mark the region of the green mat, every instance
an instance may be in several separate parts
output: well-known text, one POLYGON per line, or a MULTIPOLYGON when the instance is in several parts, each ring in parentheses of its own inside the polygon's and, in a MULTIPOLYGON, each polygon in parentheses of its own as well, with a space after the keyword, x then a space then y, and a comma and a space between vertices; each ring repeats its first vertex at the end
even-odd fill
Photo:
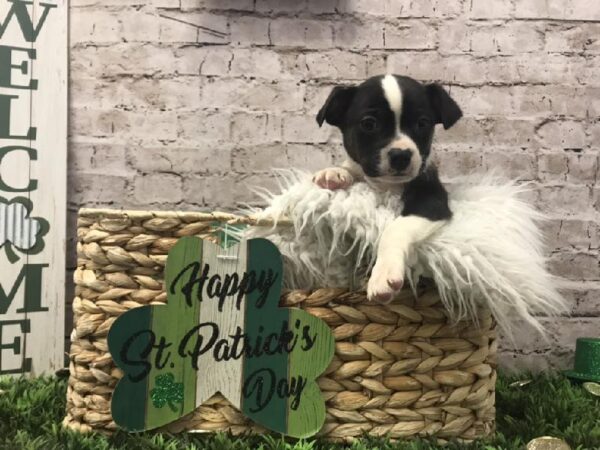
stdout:
MULTIPOLYGON (((55 449, 94 450, 197 450, 340 450, 345 448, 355 450, 377 449, 382 450, 423 450, 440 448, 428 440, 390 443, 385 440, 364 439, 348 446, 336 445, 325 442, 284 440, 278 437, 235 438, 225 434, 209 435, 186 434, 177 436, 148 433, 133 435, 120 433, 108 438, 98 434, 81 435, 61 428, 61 422, 64 414, 66 381, 53 378, 32 380, 20 380, 0 379, 0 450, 51 450, 55 449)), ((578 385, 574 385, 560 375, 535 376, 531 383, 523 387, 510 387, 510 383, 518 379, 528 379, 528 374, 517 377, 500 377, 497 393, 497 434, 488 441, 465 445, 454 443, 444 447, 448 449, 514 450, 523 449, 525 444, 534 437, 549 435, 565 439, 573 449, 600 449, 600 398, 594 397, 578 385)))

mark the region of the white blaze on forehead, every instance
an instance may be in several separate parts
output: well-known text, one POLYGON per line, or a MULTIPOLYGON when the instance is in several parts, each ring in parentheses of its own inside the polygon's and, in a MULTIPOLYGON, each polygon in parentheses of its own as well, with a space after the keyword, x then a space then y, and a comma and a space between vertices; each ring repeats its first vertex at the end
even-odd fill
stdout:
POLYGON ((403 100, 401 88, 396 77, 392 75, 387 75, 382 78, 381 82, 384 95, 388 103, 396 118, 396 133, 394 139, 386 146, 380 149, 379 159, 377 167, 380 176, 372 179, 372 183, 392 184, 405 183, 414 178, 419 174, 422 164, 422 157, 415 142, 408 136, 403 134, 400 128, 400 123, 403 100), (409 150, 411 153, 410 165, 399 174, 391 166, 389 152, 394 149, 409 150))
POLYGON ((402 93, 396 77, 392 75, 386 75, 382 80, 382 86, 385 98, 390 106, 391 110, 395 113, 397 121, 399 122, 402 108, 402 93))

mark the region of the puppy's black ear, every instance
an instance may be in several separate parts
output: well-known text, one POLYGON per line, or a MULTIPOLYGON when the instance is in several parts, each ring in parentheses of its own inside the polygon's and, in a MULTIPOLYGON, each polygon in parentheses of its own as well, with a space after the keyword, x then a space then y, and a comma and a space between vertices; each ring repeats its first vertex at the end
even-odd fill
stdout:
POLYGON ((320 127, 323 123, 325 121, 331 125, 338 126, 342 123, 344 115, 350 104, 356 92, 356 87, 352 86, 349 87, 335 86, 322 107, 318 113, 316 120, 320 127))
POLYGON ((462 116, 462 111, 458 105, 450 96, 443 87, 436 83, 426 85, 426 91, 436 116, 436 123, 442 123, 445 129, 452 127, 462 116))

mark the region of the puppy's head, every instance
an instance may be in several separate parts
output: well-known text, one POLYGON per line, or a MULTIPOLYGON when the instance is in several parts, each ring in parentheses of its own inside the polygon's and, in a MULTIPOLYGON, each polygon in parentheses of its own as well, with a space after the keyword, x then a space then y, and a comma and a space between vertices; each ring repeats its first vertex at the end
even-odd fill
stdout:
POLYGON ((319 127, 324 121, 342 130, 345 149, 352 160, 359 165, 366 176, 374 182, 385 184, 405 183, 416 177, 423 169, 430 153, 435 124, 441 123, 447 129, 454 125, 462 115, 460 108, 444 89, 439 84, 430 84, 424 85, 413 79, 405 76, 386 75, 371 78, 357 86, 335 87, 317 115, 319 127))

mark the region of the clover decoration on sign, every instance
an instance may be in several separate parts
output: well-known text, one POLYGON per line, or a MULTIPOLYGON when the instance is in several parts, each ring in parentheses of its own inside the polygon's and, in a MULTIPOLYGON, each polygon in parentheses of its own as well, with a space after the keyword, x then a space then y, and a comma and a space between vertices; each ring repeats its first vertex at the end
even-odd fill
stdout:
POLYGON ((49 232, 49 225, 48 221, 40 217, 29 217, 33 209, 33 204, 28 198, 22 197, 17 197, 10 200, 0 197, 0 249, 4 248, 7 258, 13 264, 21 258, 14 252, 16 250, 27 255, 34 255, 40 253, 44 248, 44 236, 49 232))
POLYGON ((183 388, 183 383, 176 383, 174 377, 174 373, 165 373, 156 377, 155 388, 150 391, 152 403, 156 408, 161 408, 168 404, 172 411, 176 413, 177 409, 174 403, 182 403, 184 391, 183 388))
POLYGON ((335 339, 325 322, 297 308, 279 308, 282 273, 281 255, 274 244, 263 238, 231 242, 232 236, 220 235, 220 245, 195 237, 182 237, 169 253, 165 273, 165 287, 168 297, 167 305, 152 305, 132 309, 118 318, 111 328, 108 337, 109 350, 116 364, 125 372, 116 388, 112 400, 112 415, 118 425, 129 431, 148 430, 168 424, 193 411, 218 391, 251 420, 271 430, 295 437, 309 437, 322 427, 325 417, 325 405, 315 379, 327 368, 333 357, 335 339))

